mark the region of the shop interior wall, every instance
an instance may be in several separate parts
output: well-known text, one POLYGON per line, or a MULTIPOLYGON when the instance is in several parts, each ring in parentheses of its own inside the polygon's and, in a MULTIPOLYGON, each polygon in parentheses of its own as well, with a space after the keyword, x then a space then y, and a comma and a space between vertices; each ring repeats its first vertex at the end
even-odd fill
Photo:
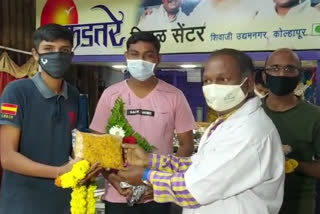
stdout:
POLYGON ((97 104, 100 97, 105 89, 106 88, 115 83, 122 81, 124 79, 124 75, 121 71, 114 70, 109 67, 104 66, 84 65, 73 65, 71 71, 66 74, 65 78, 68 82, 77 87, 80 93, 88 95, 88 116, 89 124, 92 119, 97 104))
MULTIPOLYGON (((28 51, 32 50, 32 34, 35 28, 35 0, 0 0, 0 45, 28 51)), ((30 55, 21 54, 9 51, 7 52, 12 60, 13 59, 16 64, 21 65, 25 63, 30 57, 30 55)), ((4 51, 0 49, 0 52, 4 51)))

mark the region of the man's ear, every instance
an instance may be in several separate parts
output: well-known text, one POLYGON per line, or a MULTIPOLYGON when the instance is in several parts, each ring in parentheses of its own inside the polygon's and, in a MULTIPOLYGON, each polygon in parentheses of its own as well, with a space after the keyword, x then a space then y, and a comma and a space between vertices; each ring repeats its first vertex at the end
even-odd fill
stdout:
POLYGON ((38 62, 39 60, 39 55, 36 50, 35 48, 31 48, 33 49, 31 50, 33 58, 38 62))
POLYGON ((246 82, 248 83, 246 84, 248 93, 255 91, 254 90, 254 77, 255 76, 251 75, 246 78, 248 78, 246 82))
POLYGON ((128 56, 128 52, 126 50, 124 53, 124 56, 127 62, 128 56))
POLYGON ((156 66, 158 66, 160 64, 161 60, 161 55, 159 54, 157 58, 156 66))
POLYGON ((263 71, 261 73, 263 82, 264 82, 265 87, 266 85, 266 75, 265 71, 263 71))

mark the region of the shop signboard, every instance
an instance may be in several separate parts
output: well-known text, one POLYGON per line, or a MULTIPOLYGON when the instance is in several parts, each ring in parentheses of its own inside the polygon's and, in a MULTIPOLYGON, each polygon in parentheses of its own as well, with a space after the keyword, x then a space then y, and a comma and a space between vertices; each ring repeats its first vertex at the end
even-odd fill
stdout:
POLYGON ((285 47, 298 50, 320 49, 320 10, 309 0, 222 0, 92 0, 88 1, 80 0, 36 0, 37 26, 53 22, 66 25, 74 32, 74 41, 75 55, 120 55, 125 51, 126 41, 132 32, 143 31, 151 31, 161 42, 161 52, 166 54, 189 53, 207 53, 217 49, 226 48, 233 48, 245 51, 265 51, 285 47))

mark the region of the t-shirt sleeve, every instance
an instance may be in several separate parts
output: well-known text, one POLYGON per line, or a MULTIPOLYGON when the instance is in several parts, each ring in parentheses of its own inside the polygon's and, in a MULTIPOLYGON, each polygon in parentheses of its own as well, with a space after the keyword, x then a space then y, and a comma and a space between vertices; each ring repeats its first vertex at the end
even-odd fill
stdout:
POLYGON ((177 133, 183 133, 194 129, 195 127, 195 121, 190 107, 185 97, 182 92, 180 92, 177 97, 177 103, 175 111, 175 129, 177 133))
POLYGON ((320 160, 320 113, 319 111, 317 119, 315 123, 315 126, 313 130, 313 141, 315 152, 315 158, 318 160, 320 160))
POLYGON ((11 83, 7 85, 3 92, 0 99, 1 109, 0 125, 8 125, 16 127, 21 129, 23 124, 23 112, 24 108, 23 104, 24 102, 24 98, 22 94, 19 91, 17 87, 18 83, 11 83))
POLYGON ((105 90, 102 95, 97 105, 94 116, 91 123, 89 127, 90 129, 101 133, 105 133, 105 128, 107 124, 107 121, 109 117, 111 112, 110 101, 110 96, 107 91, 108 90, 105 90))

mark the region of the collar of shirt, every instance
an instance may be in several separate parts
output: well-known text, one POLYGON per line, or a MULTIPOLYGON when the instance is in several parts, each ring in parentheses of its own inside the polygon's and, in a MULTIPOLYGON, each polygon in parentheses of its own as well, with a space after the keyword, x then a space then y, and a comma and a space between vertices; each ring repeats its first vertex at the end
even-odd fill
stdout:
POLYGON ((179 10, 178 12, 174 18, 175 19, 170 19, 168 14, 163 5, 162 3, 159 8, 159 11, 162 16, 169 22, 176 22, 174 21, 179 20, 180 16, 182 16, 182 12, 180 7, 179 6, 179 10))
MULTIPOLYGON (((260 99, 261 98, 255 97, 253 98, 249 99, 246 103, 237 110, 224 116, 222 120, 224 121, 218 125, 220 126, 215 127, 214 130, 217 130, 223 128, 228 129, 232 127, 232 126, 236 126, 241 124, 246 120, 248 119, 248 115, 249 115, 254 112, 263 105, 260 99)), ((209 126, 203 135, 202 139, 203 141, 204 142, 199 144, 205 144, 209 142, 212 136, 210 132, 217 122, 218 121, 222 119, 220 118, 219 118, 209 126)))
MULTIPOLYGON (((55 96, 57 96, 58 95, 51 91, 41 77, 40 72, 38 72, 33 78, 32 76, 32 80, 36 86, 39 91, 45 99, 49 99, 55 96)), ((63 81, 63 87, 61 95, 66 99, 68 99, 68 91, 67 82, 65 81, 63 81)))
MULTIPOLYGON (((257 110, 257 109, 262 107, 262 103, 260 99, 261 98, 255 97, 254 98, 248 99, 247 102, 228 117, 217 129, 222 129, 220 128, 228 129, 235 126, 243 124, 248 118, 248 114, 249 115, 257 110)), ((207 139, 210 140, 210 137, 207 139)))
POLYGON ((259 108, 263 105, 262 104, 261 99, 257 97, 253 97, 253 98, 248 99, 246 103, 233 113, 225 122, 226 125, 226 123, 230 124, 234 123, 234 120, 245 119, 247 119, 247 116, 254 112, 259 108))

